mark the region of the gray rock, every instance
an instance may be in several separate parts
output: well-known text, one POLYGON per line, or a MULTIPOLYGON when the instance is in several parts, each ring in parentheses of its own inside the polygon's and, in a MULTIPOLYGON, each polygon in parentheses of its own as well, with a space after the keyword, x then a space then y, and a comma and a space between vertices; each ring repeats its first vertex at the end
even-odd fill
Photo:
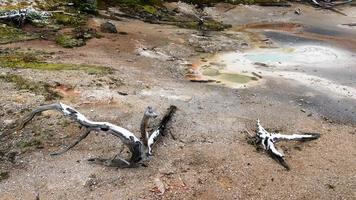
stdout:
POLYGON ((115 25, 112 23, 108 21, 102 24, 101 25, 101 30, 102 32, 111 33, 118 33, 118 32, 115 25))

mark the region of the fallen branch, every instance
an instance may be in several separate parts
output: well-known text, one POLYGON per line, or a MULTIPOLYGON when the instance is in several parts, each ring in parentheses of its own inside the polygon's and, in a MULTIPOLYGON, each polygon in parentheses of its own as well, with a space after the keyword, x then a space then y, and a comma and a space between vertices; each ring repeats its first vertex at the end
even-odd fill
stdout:
POLYGON ((347 4, 352 3, 353 0, 343 0, 339 1, 323 0, 319 1, 315 0, 310 0, 317 6, 319 6, 325 8, 338 6, 347 4))
POLYGON ((234 5, 230 7, 223 11, 225 13, 237 7, 238 6, 234 5))
POLYGON ((347 24, 343 24, 341 25, 350 26, 356 26, 356 23, 345 23, 347 24))
POLYGON ((337 8, 329 7, 324 8, 327 9, 328 9, 336 13, 340 14, 344 16, 346 16, 348 15, 344 13, 339 10, 335 9, 337 8))
POLYGON ((252 72, 252 76, 253 75, 259 78, 260 79, 264 78, 263 77, 257 73, 256 72, 252 72))
POLYGON ((342 15, 347 16, 347 15, 334 7, 338 6, 348 4, 352 2, 352 0, 333 1, 327 0, 323 0, 319 1, 315 0, 310 0, 314 3, 313 4, 319 7, 324 9, 328 9, 332 11, 342 15))
POLYGON ((79 142, 86 138, 90 133, 90 130, 85 130, 85 131, 74 143, 70 145, 65 149, 61 151, 57 152, 50 153, 51 156, 60 155, 66 152, 78 144, 79 144, 79 142))
POLYGON ((260 120, 257 120, 257 132, 256 136, 259 142, 268 153, 284 167, 288 170, 290 169, 289 165, 287 163, 284 158, 284 155, 276 149, 275 144, 276 143, 280 141, 308 141, 318 139, 321 135, 317 133, 299 134, 286 135, 277 133, 270 133, 263 128, 260 124, 260 120))
POLYGON ((66 116, 79 123, 85 131, 74 143, 65 149, 59 152, 51 153, 51 155, 59 155, 67 151, 75 146, 89 135, 91 131, 95 130, 98 131, 103 131, 111 134, 119 138, 129 149, 132 155, 129 160, 118 157, 119 154, 112 159, 90 159, 89 161, 106 165, 107 166, 111 166, 124 168, 137 166, 144 161, 149 160, 152 155, 152 148, 159 136, 163 134, 167 124, 172 117, 176 110, 176 106, 171 106, 158 127, 153 130, 152 134, 147 130, 149 119, 154 118, 157 116, 151 107, 148 107, 145 112, 141 125, 141 134, 143 137, 143 141, 137 138, 133 133, 126 129, 107 122, 97 122, 89 120, 82 114, 73 108, 62 103, 55 103, 53 104, 41 106, 33 110, 28 116, 21 120, 17 129, 19 130, 23 128, 39 113, 49 110, 56 110, 62 113, 66 116))
POLYGON ((166 128, 167 123, 168 123, 176 111, 177 110, 176 106, 170 106, 167 113, 166 114, 162 119, 159 125, 152 133, 148 139, 148 151, 150 155, 152 150, 152 148, 161 135, 164 136, 164 132, 166 128))

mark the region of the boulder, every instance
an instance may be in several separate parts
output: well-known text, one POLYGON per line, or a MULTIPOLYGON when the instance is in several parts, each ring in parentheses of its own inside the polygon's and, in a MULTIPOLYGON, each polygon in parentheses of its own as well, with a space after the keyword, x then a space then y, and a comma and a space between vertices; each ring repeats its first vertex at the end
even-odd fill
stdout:
POLYGON ((108 21, 102 24, 101 25, 101 30, 102 32, 111 33, 118 33, 116 26, 112 23, 108 21))

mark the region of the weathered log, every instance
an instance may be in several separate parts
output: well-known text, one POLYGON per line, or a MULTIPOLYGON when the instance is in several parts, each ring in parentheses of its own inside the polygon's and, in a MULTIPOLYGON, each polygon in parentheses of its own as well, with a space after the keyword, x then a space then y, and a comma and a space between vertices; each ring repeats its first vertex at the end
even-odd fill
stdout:
MULTIPOLYGON (((49 110, 56 110, 80 124, 86 131, 71 145, 65 149, 59 152, 53 153, 50 155, 59 155, 64 153, 78 144, 82 140, 86 138, 92 130, 107 132, 119 138, 129 149, 132 155, 130 159, 126 160, 122 158, 118 158, 118 154, 114 159, 91 159, 90 161, 100 162, 105 165, 119 167, 133 167, 137 166, 144 161, 149 160, 152 155, 151 149, 159 136, 162 135, 167 124, 172 117, 176 110, 176 106, 171 106, 158 127, 153 130, 152 134, 145 133, 144 138, 147 142, 143 142, 127 129, 120 127, 108 122, 97 122, 89 120, 82 114, 73 108, 62 103, 55 103, 53 104, 41 106, 31 111, 28 116, 21 120, 17 129, 19 130, 23 128, 39 113, 49 110)), ((148 121, 149 119, 157 116, 149 106, 144 114, 144 118, 147 123, 143 124, 143 128, 147 131, 148 121)))
POLYGON ((271 133, 265 130, 261 125, 259 120, 257 120, 257 131, 256 136, 258 140, 262 145, 265 150, 271 155, 271 157, 278 161, 282 166, 289 170, 290 168, 285 159, 284 160, 284 155, 280 152, 279 152, 275 146, 275 142, 276 143, 280 141, 308 141, 317 139, 321 136, 319 135, 321 134, 315 133, 297 134, 287 135, 276 133, 271 133))

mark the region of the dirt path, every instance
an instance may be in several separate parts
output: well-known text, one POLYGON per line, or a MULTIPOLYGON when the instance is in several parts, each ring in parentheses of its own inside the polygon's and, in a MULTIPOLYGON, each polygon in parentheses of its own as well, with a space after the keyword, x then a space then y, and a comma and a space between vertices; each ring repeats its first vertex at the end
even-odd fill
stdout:
MULTIPOLYGON (((10 177, 0 182, 0 199, 35 199, 37 193, 41 199, 354 199, 356 188, 356 150, 354 100, 310 88, 294 80, 264 76, 262 83, 240 88, 232 88, 217 84, 194 83, 186 80, 187 63, 206 62, 213 54, 196 52, 196 47, 218 46, 224 44, 223 50, 245 50, 264 43, 266 29, 235 31, 243 24, 263 22, 262 18, 241 19, 243 9, 251 9, 262 15, 272 12, 271 21, 278 21, 286 16, 294 19, 294 8, 265 8, 253 6, 239 6, 225 13, 222 4, 212 11, 221 19, 233 25, 232 29, 222 33, 211 33, 211 44, 199 43, 199 33, 193 30, 181 29, 171 26, 147 24, 136 20, 114 21, 118 29, 129 34, 104 34, 103 38, 89 40, 86 46, 72 49, 63 49, 51 42, 37 40, 6 45, 0 48, 29 48, 53 53, 49 59, 54 62, 103 65, 115 69, 114 73, 107 76, 91 75, 81 71, 57 71, 15 70, 0 67, 0 73, 14 73, 37 82, 60 83, 58 88, 64 97, 61 101, 71 104, 94 120, 109 121, 129 129, 138 135, 141 117, 147 105, 152 105, 161 114, 172 103, 179 108, 170 129, 177 139, 168 136, 163 138, 154 150, 154 157, 146 167, 131 169, 116 169, 88 164, 86 160, 92 157, 110 157, 116 154, 122 146, 118 139, 102 133, 93 134, 72 150, 61 156, 51 157, 47 154, 69 143, 80 134, 78 127, 53 112, 49 112, 35 120, 20 133, 16 133, 16 137, 25 136, 46 138, 40 148, 18 154, 14 164, 1 160, 0 169, 9 171, 10 177), (245 130, 254 131, 257 117, 266 128, 286 133, 307 132, 319 132, 323 136, 318 140, 306 143, 282 143, 278 145, 286 155, 291 171, 287 171, 262 151, 257 151, 254 146, 247 144, 245 130), (163 184, 165 189, 162 195, 158 188, 163 184)), ((0 80, 1 102, 2 109, 0 119, 4 125, 6 120, 14 120, 23 115, 20 110, 34 107, 45 102, 43 96, 16 89, 14 85, 0 80)), ((308 26, 320 27, 326 21, 336 19, 334 14, 298 5, 304 11, 298 23, 308 26), (315 16, 316 20, 305 20, 309 16, 315 16)), ((89 26, 98 27, 104 19, 92 19, 89 26)), ((356 46, 346 47, 340 43, 339 47, 349 51, 354 55, 356 46)), ((353 21, 353 17, 340 17, 339 23, 353 21)), ((344 34, 355 35, 354 30, 345 29, 344 34)), ((276 38, 271 38, 273 45, 281 45, 276 38)), ((314 76, 325 77, 321 72, 314 72, 314 76)), ((354 70, 356 66, 352 65, 345 69, 354 70)), ((354 7, 346 12, 355 13, 354 7)), ((351 88, 355 89, 355 84, 349 84, 351 88)), ((330 22, 329 27, 335 29, 330 22)))

